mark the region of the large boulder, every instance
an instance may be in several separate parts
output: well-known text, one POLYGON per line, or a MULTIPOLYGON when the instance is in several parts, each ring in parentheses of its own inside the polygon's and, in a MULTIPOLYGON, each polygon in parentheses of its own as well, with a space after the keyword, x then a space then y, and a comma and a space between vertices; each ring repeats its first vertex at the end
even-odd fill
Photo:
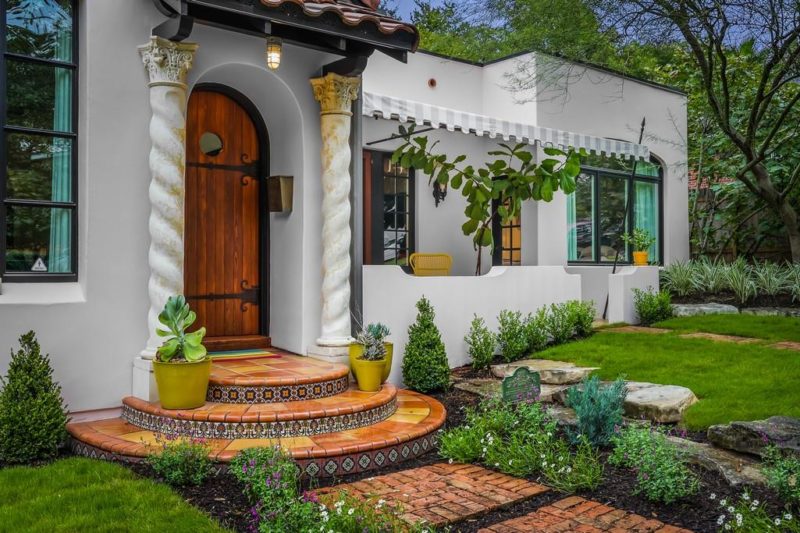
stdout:
POLYGON ((646 384, 636 384, 640 386, 635 390, 628 390, 624 406, 626 416, 636 419, 644 419, 662 423, 671 423, 681 421, 686 410, 699 400, 691 390, 683 386, 647 384, 653 386, 641 386, 646 384))
POLYGON ((777 316, 800 317, 800 308, 782 307, 756 307, 752 308, 743 308, 741 311, 742 314, 747 314, 759 316, 777 316))
POLYGON ((738 314, 739 312, 738 308, 732 305, 723 304, 711 302, 712 303, 694 304, 673 304, 672 307, 674 316, 678 317, 682 317, 713 314, 738 314))
POLYGON ((494 375, 500 378, 504 378, 513 375, 517 368, 524 367, 533 372, 538 372, 540 376, 542 384, 559 385, 578 383, 599 368, 593 367, 579 367, 572 363, 568 362, 539 359, 527 359, 506 364, 494 365, 491 368, 494 375))
POLYGON ((733 486, 746 485, 762 485, 766 482, 758 461, 744 455, 722 449, 707 443, 700 443, 672 436, 666 438, 684 451, 688 460, 692 463, 718 473, 723 476, 728 483, 733 486))
POLYGON ((776 416, 765 420, 742 422, 734 422, 724 425, 715 425, 710 427, 707 432, 709 440, 716 445, 723 448, 756 455, 762 455, 763 449, 768 445, 774 445, 781 449, 800 456, 800 419, 780 416, 776 416))

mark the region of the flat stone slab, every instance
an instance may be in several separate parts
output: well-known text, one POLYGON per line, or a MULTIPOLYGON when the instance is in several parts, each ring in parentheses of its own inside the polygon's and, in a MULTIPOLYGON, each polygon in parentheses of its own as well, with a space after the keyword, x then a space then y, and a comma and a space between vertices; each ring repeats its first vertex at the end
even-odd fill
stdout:
POLYGON ((697 338, 711 340, 717 342, 729 342, 739 344, 751 344, 761 342, 761 339, 752 338, 748 337, 744 337, 703 332, 697 332, 693 333, 690 333, 678 335, 682 338, 697 338))
POLYGON ((752 308, 743 308, 741 311, 742 314, 747 314, 761 316, 777 316, 800 317, 800 308, 784 307, 756 307, 752 308))
POLYGON ((493 365, 491 368, 494 375, 500 378, 504 378, 512 375, 517 368, 524 367, 533 372, 539 372, 542 384, 560 385, 578 383, 598 368, 594 367, 581 367, 577 366, 573 363, 568 362, 539 359, 529 359, 527 360, 522 360, 507 364, 493 365))
POLYGON ((347 484, 330 487, 317 491, 324 502, 328 494, 334 497, 343 489, 353 496, 374 503, 382 499, 388 508, 402 508, 401 518, 412 525, 425 523, 440 527, 455 523, 527 500, 550 490, 548 487, 493 471, 474 465, 440 463, 370 478, 347 484))
POLYGON ((648 327, 642 326, 622 326, 620 327, 607 328, 603 330, 604 332, 621 333, 634 333, 657 334, 665 334, 670 332, 671 330, 663 328, 648 327))
POLYGON ((691 533, 691 531, 668 525, 654 518, 648 518, 577 496, 571 496, 538 509, 530 514, 510 519, 479 530, 479 533, 518 533, 541 532, 600 532, 604 531, 625 532, 691 533))
POLYGON ((692 391, 685 387, 673 385, 661 385, 649 384, 649 386, 642 387, 628 392, 624 403, 625 414, 632 418, 638 419, 642 418, 660 423, 671 423, 681 421, 686 410, 698 400, 692 391))
POLYGON ((500 380, 488 378, 489 379, 463 379, 454 384, 454 388, 478 395, 484 398, 499 398, 501 395, 502 383, 500 380))
POLYGON ((668 436, 667 439, 672 442, 685 452, 688 460, 693 463, 723 476, 731 486, 747 485, 764 485, 766 481, 759 462, 745 455, 725 450, 706 443, 700 443, 678 437, 668 436))
POLYGON ((716 425, 709 427, 707 434, 710 441, 717 446, 731 450, 760 456, 768 444, 774 445, 781 449, 800 456, 800 419, 780 416, 776 416, 765 420, 738 422, 734 422, 724 425, 716 425))
POLYGON ((739 312, 738 308, 732 305, 710 302, 712 303, 694 304, 672 304, 673 314, 677 317, 682 317, 715 314, 738 314, 739 312))

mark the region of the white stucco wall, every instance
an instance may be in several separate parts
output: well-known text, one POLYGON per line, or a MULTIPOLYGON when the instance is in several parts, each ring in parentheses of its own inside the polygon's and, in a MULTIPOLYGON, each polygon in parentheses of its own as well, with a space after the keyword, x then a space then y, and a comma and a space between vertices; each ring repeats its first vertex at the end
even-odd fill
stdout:
POLYGON ((397 266, 363 266, 364 299, 364 323, 381 322, 389 327, 392 333, 388 340, 394 343, 393 367, 390 382, 402 384, 402 360, 408 337, 408 328, 416 319, 417 311, 415 305, 423 295, 431 302, 436 314, 435 321, 446 349, 450 366, 455 367, 471 363, 463 337, 467 334, 474 314, 483 317, 490 329, 497 331, 499 313, 503 310, 521 311, 525 316, 546 305, 581 299, 580 277, 567 273, 563 267, 494 267, 484 276, 415 277, 404 272, 397 266))
MULTIPOLYGON (((136 47, 148 41, 151 28, 164 20, 149 0, 95 0, 80 3, 79 186, 79 282, 74 284, 4 284, 0 302, 0 374, 7 370, 9 351, 20 334, 33 328, 51 359, 71 411, 119 406, 121 398, 131 393, 132 363, 147 341, 149 216, 149 102, 146 74, 136 47)), ((320 139, 318 107, 308 81, 335 57, 286 44, 281 68, 275 74, 264 67, 264 39, 196 25, 190 40, 200 45, 188 78, 190 87, 199 82, 220 82, 243 92, 259 109, 269 130, 271 173, 295 176, 294 210, 290 215, 271 215, 271 332, 275 345, 303 354, 319 334, 321 234, 320 139)))

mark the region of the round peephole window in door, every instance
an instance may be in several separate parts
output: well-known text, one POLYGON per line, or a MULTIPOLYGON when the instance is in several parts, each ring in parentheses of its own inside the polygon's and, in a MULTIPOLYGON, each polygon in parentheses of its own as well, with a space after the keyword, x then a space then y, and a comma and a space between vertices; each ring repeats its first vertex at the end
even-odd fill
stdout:
POLYGON ((201 135, 199 143, 202 153, 208 156, 216 156, 222 151, 223 147, 222 139, 216 134, 211 132, 206 132, 201 135))

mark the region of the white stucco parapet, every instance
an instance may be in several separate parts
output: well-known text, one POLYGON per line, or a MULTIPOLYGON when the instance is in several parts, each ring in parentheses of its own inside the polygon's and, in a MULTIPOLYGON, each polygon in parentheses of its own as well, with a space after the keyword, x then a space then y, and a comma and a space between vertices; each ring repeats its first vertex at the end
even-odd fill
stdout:
POLYGON ((322 230, 322 295, 321 334, 316 343, 322 347, 345 347, 351 342, 350 301, 350 283, 351 261, 350 254, 351 237, 350 220, 351 212, 350 197, 351 181, 350 168, 351 158, 350 137, 352 117, 352 104, 358 97, 360 78, 342 76, 331 72, 323 77, 311 80, 315 99, 320 103, 322 146, 321 152, 322 172, 321 178, 323 191, 322 208, 323 225, 322 230))

